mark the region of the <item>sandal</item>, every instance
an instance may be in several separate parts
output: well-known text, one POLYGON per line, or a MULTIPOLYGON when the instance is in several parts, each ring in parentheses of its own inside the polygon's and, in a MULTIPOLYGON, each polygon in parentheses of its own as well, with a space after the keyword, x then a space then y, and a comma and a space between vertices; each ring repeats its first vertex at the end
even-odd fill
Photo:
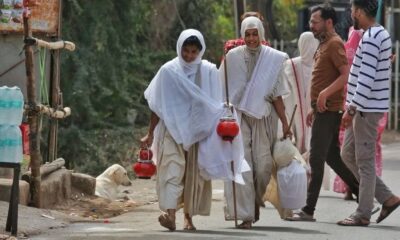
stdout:
POLYGON ((252 222, 250 221, 243 221, 242 223, 237 226, 237 228, 242 229, 251 229, 252 227, 252 222))
POLYGON ((338 225, 343 226, 367 226, 371 223, 370 222, 369 220, 357 217, 349 217, 337 222, 338 225))
POLYGON ((300 212, 293 213, 293 215, 285 218, 285 220, 290 221, 302 221, 315 222, 316 220, 313 216, 308 214, 303 211, 298 211, 300 212))
POLYGON ((175 221, 173 219, 172 220, 168 214, 164 213, 165 214, 161 214, 158 219, 160 223, 160 225, 170 230, 171 231, 175 231, 176 229, 175 221))
POLYGON ((389 216, 395 209, 400 206, 400 200, 391 206, 386 206, 382 205, 382 209, 379 216, 376 221, 378 223, 379 223, 389 216))

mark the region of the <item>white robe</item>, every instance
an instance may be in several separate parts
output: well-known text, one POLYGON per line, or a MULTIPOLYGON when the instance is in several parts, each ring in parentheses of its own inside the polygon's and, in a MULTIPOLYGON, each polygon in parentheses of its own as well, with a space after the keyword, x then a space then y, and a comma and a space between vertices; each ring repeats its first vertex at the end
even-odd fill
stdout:
MULTIPOLYGON (((282 78, 283 74, 283 67, 284 63, 287 58, 286 54, 262 45, 257 62, 252 73, 248 74, 248 68, 246 64, 246 46, 242 46, 231 50, 227 55, 225 60, 220 69, 220 73, 223 80, 225 76, 224 69, 226 63, 228 76, 228 83, 230 100, 238 111, 240 121, 240 125, 243 131, 243 142, 245 150, 245 158, 252 170, 243 174, 246 185, 242 186, 236 185, 237 209, 237 218, 246 221, 254 221, 259 217, 255 215, 255 205, 264 206, 264 197, 273 169, 273 161, 271 151, 273 143, 276 137, 276 129, 278 118, 271 103, 276 97, 288 94, 288 91, 282 78), (247 76, 251 76, 249 80, 247 76)), ((232 188, 232 183, 226 181, 225 186, 225 195, 227 205, 225 209, 225 215, 226 219, 231 219, 233 215, 232 188)))

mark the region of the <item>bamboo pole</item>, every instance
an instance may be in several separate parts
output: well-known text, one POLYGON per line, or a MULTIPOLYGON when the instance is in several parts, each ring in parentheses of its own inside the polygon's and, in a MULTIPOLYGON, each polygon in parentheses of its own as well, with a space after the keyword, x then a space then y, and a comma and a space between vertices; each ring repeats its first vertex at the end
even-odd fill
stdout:
MULTIPOLYGON (((52 51, 51 57, 50 90, 50 104, 52 108, 56 109, 60 106, 61 100, 60 102, 61 97, 60 80, 60 50, 58 49, 52 51)), ((49 121, 48 146, 48 162, 52 162, 53 160, 57 158, 58 128, 58 123, 57 119, 50 119, 49 121)), ((59 10, 58 28, 57 33, 57 38, 61 38, 62 8, 62 0, 59 0, 60 7, 59 10)), ((75 49, 75 45, 72 43, 73 48, 68 48, 68 50, 75 49)))
MULTIPOLYGON (((32 173, 32 180, 30 184, 31 191, 32 197, 32 202, 33 206, 37 207, 41 207, 41 200, 40 196, 41 188, 41 182, 40 167, 41 163, 40 144, 40 135, 38 132, 38 114, 34 111, 28 111, 28 119, 30 130, 29 138, 30 142, 31 169, 32 173)), ((25 60, 27 80, 27 91, 28 103, 31 108, 36 108, 36 91, 34 70, 33 57, 33 50, 31 45, 27 44, 25 46, 25 60)), ((23 19, 24 29, 24 38, 30 38, 32 35, 31 22, 30 24, 29 16, 24 15, 23 19)))

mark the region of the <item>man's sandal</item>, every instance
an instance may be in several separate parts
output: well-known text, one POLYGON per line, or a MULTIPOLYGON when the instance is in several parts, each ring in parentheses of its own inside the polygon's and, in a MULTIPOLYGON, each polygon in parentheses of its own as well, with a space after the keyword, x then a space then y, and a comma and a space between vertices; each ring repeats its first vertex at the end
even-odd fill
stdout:
POLYGON ((357 217, 349 217, 337 222, 338 225, 343 226, 367 226, 371 223, 370 222, 369 220, 357 217))
POLYGON ((379 216, 376 221, 378 223, 379 223, 389 216, 392 212, 400 206, 400 200, 391 206, 386 206, 382 205, 382 209, 379 216))

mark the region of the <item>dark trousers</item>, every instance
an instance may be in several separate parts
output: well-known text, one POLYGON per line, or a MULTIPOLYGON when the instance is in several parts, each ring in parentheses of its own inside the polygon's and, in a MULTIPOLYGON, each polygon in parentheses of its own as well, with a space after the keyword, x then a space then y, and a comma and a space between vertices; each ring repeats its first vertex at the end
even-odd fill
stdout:
POLYGON ((358 181, 342 160, 340 154, 340 148, 338 139, 340 123, 341 123, 342 113, 325 111, 324 113, 315 113, 313 122, 310 149, 310 158, 309 158, 311 169, 311 177, 308 188, 306 205, 302 210, 306 213, 312 215, 314 214, 315 209, 319 195, 323 179, 325 161, 342 179, 349 187, 351 191, 358 196, 359 188, 358 190, 359 185, 358 181))

